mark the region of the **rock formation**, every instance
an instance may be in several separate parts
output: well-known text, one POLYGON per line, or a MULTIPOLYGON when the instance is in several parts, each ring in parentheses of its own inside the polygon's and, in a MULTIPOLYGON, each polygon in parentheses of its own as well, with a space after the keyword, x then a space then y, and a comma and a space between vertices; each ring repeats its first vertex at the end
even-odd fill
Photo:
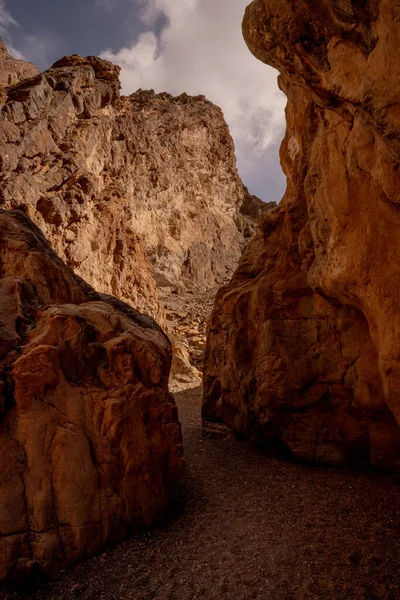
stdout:
POLYGON ((400 469, 400 297, 398 292, 400 229, 400 121, 399 2, 390 0, 343 1, 279 0, 254 0, 247 9, 243 26, 246 42, 256 57, 280 70, 279 85, 288 96, 286 135, 281 148, 281 160, 287 179, 287 190, 279 208, 267 215, 260 231, 248 247, 230 284, 220 290, 210 326, 205 369, 205 398, 203 413, 206 431, 226 425, 237 433, 273 443, 293 457, 330 464, 345 464, 400 469))
POLYGON ((202 97, 193 98, 183 94, 178 97, 140 90, 128 98, 119 96, 119 68, 106 61, 93 57, 72 56, 60 60, 48 71, 9 89, 0 134, 2 138, 1 203, 6 208, 22 207, 43 231, 59 255, 78 273, 98 289, 133 303, 154 316, 160 316, 153 277, 158 287, 204 290, 221 283, 235 269, 246 236, 250 235, 252 219, 241 214, 260 211, 261 203, 247 193, 237 173, 232 139, 220 110, 202 97), (132 261, 137 280, 132 279, 132 261), (146 258, 150 259, 151 273, 146 258))
POLYGON ((181 433, 174 401, 167 388, 172 346, 156 322, 114 298, 98 293, 66 267, 50 248, 38 228, 20 211, 0 210, 0 580, 12 580, 38 570, 49 571, 90 555, 137 528, 149 525, 165 512, 169 495, 182 471, 181 433))
POLYGON ((233 141, 220 109, 201 96, 194 98, 183 94, 179 97, 140 90, 129 97, 119 97, 119 67, 95 57, 83 58, 77 55, 59 60, 51 69, 8 89, 0 123, 0 207, 23 209, 41 229, 59 256, 79 275, 101 292, 109 293, 151 315, 168 328, 168 333, 179 336, 180 313, 205 293, 214 296, 214 290, 230 277, 265 205, 247 192, 237 172, 233 141))
POLYGON ((16 59, 10 55, 4 42, 0 37, 0 86, 5 87, 17 84, 22 80, 26 78, 33 77, 39 73, 39 70, 31 63, 16 59))

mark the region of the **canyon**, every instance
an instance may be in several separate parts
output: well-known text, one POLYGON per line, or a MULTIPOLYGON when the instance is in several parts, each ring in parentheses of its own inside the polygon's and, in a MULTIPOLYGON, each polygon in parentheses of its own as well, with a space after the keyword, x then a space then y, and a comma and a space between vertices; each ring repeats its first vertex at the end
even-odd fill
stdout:
POLYGON ((0 494, 0 580, 20 580, 40 572, 48 573, 95 553, 100 549, 163 518, 183 468, 181 432, 171 391, 200 385, 206 325, 216 288, 231 277, 245 243, 254 231, 261 213, 270 208, 248 192, 237 173, 233 141, 220 109, 204 98, 139 90, 128 97, 120 96, 119 67, 96 57, 65 56, 44 73, 25 61, 13 59, 2 41, 0 48, 1 85, 0 166, 1 363, 0 435, 2 451, 0 494))
POLYGON ((278 84, 287 97, 285 137, 279 151, 288 186, 279 206, 265 204, 248 192, 237 172, 233 141, 220 109, 204 98, 139 90, 127 97, 120 94, 119 67, 98 57, 66 56, 42 74, 32 64, 12 58, 0 43, 0 184, 0 470, 0 581, 13 582, 63 569, 133 534, 124 544, 65 573, 37 592, 37 598, 163 598, 201 597, 302 599, 398 598, 399 592, 396 502, 399 494, 400 452, 400 300, 398 285, 400 158, 400 65, 398 58, 400 1, 252 0, 243 18, 243 36, 255 58, 279 70, 278 84), (168 526, 142 534, 154 525, 166 522, 168 526), (180 418, 184 426, 186 473, 180 418))
MULTIPOLYGON (((233 141, 221 110, 203 97, 191 97, 185 94, 178 97, 140 90, 127 97, 120 97, 119 67, 95 57, 66 56, 44 73, 26 79, 29 68, 7 55, 2 62, 8 69, 5 79, 13 81, 22 76, 21 83, 8 87, 3 103, 0 125, 1 154, 0 175, 0 207, 22 209, 41 229, 59 256, 79 275, 101 292, 109 293, 154 317, 165 327, 176 342, 174 346, 190 373, 184 336, 179 331, 179 323, 196 303, 196 297, 213 299, 214 291, 230 277, 265 205, 246 190, 237 172, 233 141)), ((186 331, 195 329, 200 342, 204 346, 204 315, 200 315, 199 328, 191 318, 186 331)))

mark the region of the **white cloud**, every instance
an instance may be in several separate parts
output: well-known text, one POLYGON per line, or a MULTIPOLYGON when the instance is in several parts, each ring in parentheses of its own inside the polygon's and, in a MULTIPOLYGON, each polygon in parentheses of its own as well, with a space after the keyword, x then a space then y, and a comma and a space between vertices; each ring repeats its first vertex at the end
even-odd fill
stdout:
POLYGON ((0 0, 0 36, 5 38, 7 45, 8 51, 10 55, 17 59, 25 60, 25 57, 23 53, 12 46, 11 40, 12 38, 10 30, 13 28, 18 28, 19 26, 18 22, 14 19, 7 9, 6 5, 5 0, 0 0))
POLYGON ((8 51, 10 55, 19 60, 26 60, 26 58, 24 54, 10 45, 8 45, 8 51))
POLYGON ((0 0, 0 34, 7 32, 8 28, 13 27, 17 27, 18 23, 14 19, 8 11, 6 7, 5 0, 0 0))
MULTIPOLYGON (((256 60, 250 53, 242 38, 240 26, 247 0, 133 0, 142 7, 142 21, 147 29, 131 47, 123 48, 116 52, 106 50, 100 55, 122 66, 121 78, 123 93, 129 94, 139 88, 153 88, 157 91, 168 91, 173 94, 203 94, 222 108, 235 140, 239 169, 245 182, 253 192, 252 181, 257 180, 257 193, 262 194, 262 185, 259 172, 252 172, 255 168, 259 169, 260 158, 267 150, 275 146, 283 135, 285 97, 278 89, 276 81, 277 72, 256 60), (158 38, 153 31, 155 22, 163 14, 167 19, 167 25, 158 38)), ((272 163, 265 165, 265 187, 273 178, 277 183, 276 189, 283 190, 283 177, 276 158, 272 163)))
POLYGON ((10 55, 17 59, 31 61, 41 68, 48 68, 49 64, 49 56, 53 49, 53 45, 49 36, 40 36, 24 35, 23 30, 19 23, 15 20, 9 11, 6 4, 6 0, 0 0, 0 36, 4 39, 10 55), (18 49, 14 46, 13 41, 16 36, 18 39, 18 49), (18 35, 14 35, 16 31, 18 35))
POLYGON ((54 55, 55 48, 53 40, 48 36, 38 36, 26 35, 19 38, 19 53, 24 59, 33 62, 39 69, 47 69, 51 63, 50 56, 54 55))

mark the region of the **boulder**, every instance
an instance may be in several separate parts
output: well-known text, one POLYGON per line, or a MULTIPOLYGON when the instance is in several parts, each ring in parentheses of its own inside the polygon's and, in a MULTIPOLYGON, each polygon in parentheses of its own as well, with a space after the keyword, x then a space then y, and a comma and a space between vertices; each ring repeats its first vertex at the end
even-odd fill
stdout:
POLYGON ((0 580, 15 580, 40 571, 49 572, 91 555, 113 542, 140 528, 149 526, 165 514, 170 496, 183 468, 181 432, 174 400, 168 391, 168 378, 171 361, 171 343, 156 322, 113 297, 98 293, 63 264, 51 249, 39 229, 20 211, 0 210, 0 580))
POLYGON ((173 344, 172 349, 172 360, 170 376, 170 391, 175 394, 181 392, 186 389, 191 389, 201 386, 202 382, 201 372, 191 364, 189 352, 185 346, 173 344))

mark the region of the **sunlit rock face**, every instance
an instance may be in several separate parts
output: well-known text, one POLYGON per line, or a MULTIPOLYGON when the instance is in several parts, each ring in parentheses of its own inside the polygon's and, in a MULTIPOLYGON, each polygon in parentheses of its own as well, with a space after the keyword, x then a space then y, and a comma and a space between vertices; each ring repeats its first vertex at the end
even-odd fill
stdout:
POLYGON ((4 87, 14 85, 26 78, 32 77, 38 74, 39 70, 31 63, 16 59, 10 55, 6 46, 1 37, 0 38, 0 86, 4 87))
MULTIPOLYGON (((194 319, 199 322, 199 336, 204 336, 203 310, 198 314, 197 307, 212 300, 215 290, 230 278, 261 214, 268 206, 247 192, 237 172, 233 141, 221 110, 202 96, 193 97, 183 94, 179 97, 140 90, 128 97, 120 97, 119 67, 95 57, 84 58, 75 55, 59 60, 50 70, 5 89, 0 126, 0 207, 22 209, 40 227, 57 253, 73 270, 101 292, 109 293, 152 316, 165 327, 180 352, 194 354, 197 366, 202 359, 204 342, 198 350, 181 330, 182 324, 192 331, 194 324, 179 315, 195 312, 194 319)), ((190 375, 181 361, 174 360, 173 385, 198 385, 199 375, 195 368, 190 375)))
POLYGON ((0 204, 5 208, 21 208, 39 226, 61 258, 77 273, 100 291, 112 294, 163 321, 165 316, 157 290, 174 289, 183 294, 187 289, 204 291, 219 285, 231 275, 238 262, 245 241, 252 233, 263 204, 247 192, 237 172, 233 141, 220 109, 201 96, 193 98, 184 94, 178 97, 140 90, 129 97, 120 97, 119 67, 95 57, 84 58, 74 55, 60 60, 47 71, 8 89, 0 123, 1 158, 0 163, 0 204))
POLYGON ((51 249, 38 228, 21 211, 2 211, 0 216, 0 580, 17 580, 39 571, 50 572, 93 554, 105 546, 142 527, 147 527, 165 514, 170 496, 183 469, 181 432, 174 400, 168 391, 168 378, 171 361, 171 343, 156 322, 112 297, 98 293, 66 267, 51 249))
POLYGON ((205 369, 205 400, 203 411, 206 429, 214 423, 222 422, 241 434, 274 444, 293 457, 324 463, 399 469, 400 463, 400 296, 399 292, 400 198, 400 81, 398 5, 388 0, 357 2, 256 0, 247 7, 243 25, 245 40, 256 57, 280 70, 279 85, 288 97, 286 135, 281 147, 281 160, 287 179, 287 190, 279 207, 268 216, 254 240, 249 245, 231 282, 219 292, 209 331, 205 369))

